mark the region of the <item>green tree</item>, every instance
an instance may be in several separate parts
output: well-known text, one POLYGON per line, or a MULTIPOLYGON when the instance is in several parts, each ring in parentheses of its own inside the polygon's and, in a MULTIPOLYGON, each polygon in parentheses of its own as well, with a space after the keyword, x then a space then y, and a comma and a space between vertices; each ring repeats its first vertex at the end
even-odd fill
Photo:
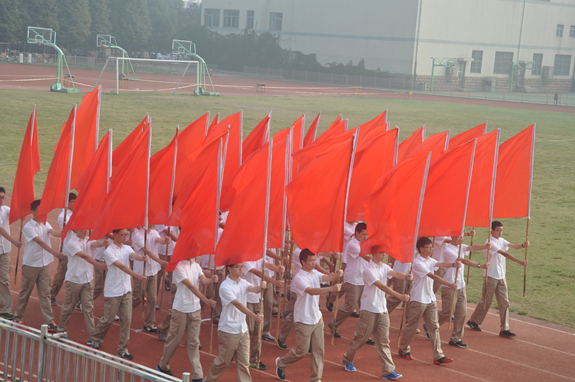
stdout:
POLYGON ((90 35, 91 16, 90 15, 88 0, 58 0, 59 4, 59 8, 60 30, 58 36, 59 44, 70 49, 83 47, 90 35))
POLYGON ((58 32, 60 27, 58 17, 58 4, 56 0, 25 0, 23 3, 25 11, 28 17, 27 22, 28 26, 32 26, 46 28, 50 28, 58 32))
POLYGON ((90 15, 92 20, 90 38, 95 39, 96 34, 112 34, 112 26, 110 16, 109 0, 89 0, 90 15))
POLYGON ((183 0, 148 0, 148 6, 151 22, 152 32, 147 49, 152 50, 158 50, 164 52, 170 51, 171 47, 172 39, 175 38, 175 34, 178 21, 178 10, 183 7, 183 0))
POLYGON ((110 4, 112 28, 113 33, 119 46, 127 50, 145 48, 152 31, 150 18, 146 0, 111 0, 110 4))
POLYGON ((22 30, 23 8, 20 0, 0 0, 0 41, 5 42, 15 42, 20 40, 24 34, 22 30))

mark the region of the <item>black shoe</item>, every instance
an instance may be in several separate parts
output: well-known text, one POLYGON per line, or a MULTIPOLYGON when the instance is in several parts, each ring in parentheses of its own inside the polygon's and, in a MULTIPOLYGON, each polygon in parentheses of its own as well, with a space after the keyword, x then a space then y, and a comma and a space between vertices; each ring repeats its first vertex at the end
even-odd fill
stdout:
POLYGON ((250 363, 249 367, 253 368, 257 368, 259 370, 267 370, 267 366, 260 362, 259 361, 259 365, 260 366, 256 367, 256 364, 252 364, 250 363))
POLYGON ((333 334, 335 338, 340 338, 341 336, 338 330, 330 327, 330 330, 332 334, 333 334))
POLYGON ((510 330, 504 330, 506 331, 501 331, 499 334, 499 336, 506 337, 512 337, 516 336, 516 334, 512 332, 508 331, 510 330))
POLYGON ((286 344, 282 342, 278 339, 276 339, 277 344, 279 348, 283 350, 287 350, 288 348, 286 344))
POLYGON ((153 334, 157 334, 158 332, 157 333, 157 328, 153 327, 150 327, 144 326, 143 331, 149 333, 153 334))
POLYGON ((467 348, 468 346, 469 345, 465 344, 460 340, 456 342, 450 341, 449 340, 449 345, 454 346, 456 346, 460 348, 467 348))
POLYGON ((468 326, 473 330, 476 331, 482 331, 482 330, 479 326, 479 325, 471 321, 467 321, 468 326))
POLYGON ((173 372, 172 374, 171 370, 165 370, 161 369, 159 365, 156 368, 156 370, 164 374, 171 376, 173 376, 173 372))
POLYGON ((366 343, 366 344, 371 345, 375 345, 375 342, 370 338, 369 337, 366 343))
POLYGON ((198 378, 200 379, 192 379, 192 382, 203 382, 203 378, 198 378))
POLYGON ((157 331, 158 337, 161 341, 166 342, 167 338, 167 335, 163 333, 158 329, 156 327, 157 331))
POLYGON ((171 291, 171 288, 169 283, 168 283, 166 279, 164 279, 164 286, 166 291, 171 291))
POLYGON ((278 365, 278 361, 281 359, 278 357, 275 362, 276 366, 276 376, 281 380, 285 380, 285 371, 280 370, 278 365))
POLYGON ((266 335, 262 335, 262 340, 270 342, 276 342, 276 339, 272 336, 269 334, 264 334, 266 335))
POLYGON ((57 306, 58 304, 56 299, 55 298, 51 298, 51 305, 53 306, 57 306))
POLYGON ((5 313, 0 314, 0 317, 5 319, 8 320, 12 321, 14 317, 12 313, 7 312, 5 313))
POLYGON ((333 303, 328 303, 327 305, 327 309, 331 312, 333 312, 333 303))
POLYGON ((134 357, 130 353, 126 352, 121 354, 120 353, 116 354, 116 356, 127 360, 132 360, 134 357))
POLYGON ((351 317, 358 318, 359 316, 359 314, 358 313, 354 311, 355 312, 351 313, 351 317))

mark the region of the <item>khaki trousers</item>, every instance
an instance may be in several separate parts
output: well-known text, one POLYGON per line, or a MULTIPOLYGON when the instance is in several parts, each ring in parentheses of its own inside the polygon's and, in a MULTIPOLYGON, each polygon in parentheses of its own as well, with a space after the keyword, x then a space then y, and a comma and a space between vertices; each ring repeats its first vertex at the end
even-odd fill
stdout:
MULTIPOLYGON (((433 273, 441 278, 443 278, 446 272, 447 271, 443 268, 438 268, 438 270, 433 273)), ((442 284, 435 280, 434 279, 433 288, 433 292, 436 293, 437 293, 440 288, 441 286, 442 288, 442 284)))
POLYGON ((132 292, 128 292, 125 295, 117 297, 105 297, 104 308, 104 314, 98 323, 92 335, 92 341, 97 343, 105 337, 110 327, 113 324, 116 313, 120 318, 120 341, 118 347, 117 354, 123 354, 127 352, 130 335, 130 328, 132 316, 132 292))
POLYGON ((186 342, 189 358, 192 368, 192 380, 203 379, 202 367, 200 362, 199 345, 199 337, 201 322, 201 310, 199 309, 192 313, 184 313, 177 310, 172 310, 169 333, 164 348, 163 354, 159 365, 162 370, 170 370, 169 362, 180 344, 185 333, 186 335, 186 342))
MULTIPOLYGON (((450 341, 457 342, 463 338, 464 332, 464 325, 467 312, 466 309, 467 300, 465 287, 455 291, 455 305, 453 313, 454 317, 453 328, 450 341)), ((438 314, 438 324, 440 326, 446 322, 450 322, 452 316, 451 311, 454 291, 446 287, 441 287, 442 299, 442 309, 438 314)))
MULTIPOLYGON (((157 298, 157 291, 156 287, 157 279, 157 274, 152 276, 148 276, 145 285, 146 302, 144 326, 150 327, 154 327, 155 323, 155 310, 157 298)), ((142 282, 133 278, 132 310, 136 309, 143 301, 144 294, 142 291, 142 282)))
POLYGON ((270 335, 271 327, 271 318, 274 299, 274 290, 275 286, 271 283, 268 282, 264 294, 263 298, 264 302, 264 318, 262 335, 270 335))
POLYGON ((323 319, 320 319, 318 323, 314 325, 307 325, 300 322, 295 322, 296 338, 296 348, 292 348, 285 356, 279 359, 277 363, 280 370, 283 370, 307 356, 309 351, 311 341, 311 359, 310 364, 311 374, 309 380, 311 382, 320 381, 323 373, 324 357, 324 326, 323 319))
POLYGON ((285 309, 283 312, 284 318, 284 322, 278 338, 282 343, 285 343, 294 326, 294 318, 293 314, 294 314, 295 303, 297 299, 296 293, 290 294, 290 299, 286 305, 285 309))
POLYGON ((498 280, 487 276, 487 287, 484 282, 483 289, 486 293, 479 301, 473 314, 470 319, 470 321, 480 325, 482 324, 492 303, 493 297, 495 295, 499 309, 500 317, 500 325, 501 331, 509 330, 509 308, 508 289, 506 279, 498 280), (486 300, 485 309, 484 307, 484 303, 486 300))
MULTIPOLYGON (((211 311, 211 316, 212 320, 219 320, 222 309, 222 305, 219 293, 219 289, 221 284, 225 278, 225 268, 220 270, 216 270, 216 274, 218 277, 218 282, 207 285, 205 291, 205 295, 208 299, 212 299, 216 301, 216 305, 211 311)), ((201 302, 202 312, 205 304, 201 302)), ((207 268, 202 269, 207 271, 207 268)))
POLYGON ((41 267, 34 267, 23 265, 22 268, 22 273, 21 290, 18 297, 16 313, 13 318, 17 321, 23 321, 23 315, 35 284, 37 286, 38 298, 43 318, 44 324, 50 324, 54 323, 54 318, 52 309, 50 303, 50 270, 48 265, 41 267))
POLYGON ((10 272, 10 253, 2 253, 0 256, 0 314, 8 313, 12 313, 12 299, 10 291, 10 284, 9 280, 10 272))
MULTIPOLYGON (((248 326, 250 337, 250 358, 249 360, 251 364, 255 364, 256 362, 258 350, 258 342, 259 326, 261 325, 251 318, 246 316, 246 319, 248 326)), ((260 313, 259 303, 247 303, 247 308, 251 311, 256 315, 260 313)))
POLYGON ((350 343, 347 351, 344 355, 342 360, 346 363, 353 363, 356 353, 366 342, 372 333, 373 333, 376 346, 382 366, 382 375, 386 376, 395 370, 395 366, 391 354, 391 350, 389 344, 389 329, 390 325, 388 313, 375 313, 361 310, 358 324, 353 339, 350 343))
POLYGON ((82 311, 88 336, 88 339, 90 339, 95 328, 94 324, 93 309, 93 290, 91 282, 80 284, 73 283, 69 281, 66 281, 65 290, 65 302, 60 313, 60 319, 58 325, 58 332, 67 332, 67 325, 79 300, 82 305, 82 311))
POLYGON ((349 283, 344 283, 343 287, 345 295, 345 304, 338 309, 336 317, 334 317, 329 324, 329 328, 338 329, 341 324, 354 312, 357 306, 360 302, 364 286, 353 285, 349 283), (336 321, 333 320, 336 318, 336 321))
POLYGON ((56 298, 59 293, 62 286, 65 280, 65 275, 67 271, 68 256, 64 256, 64 257, 59 263, 56 274, 51 285, 50 294, 51 299, 56 298))
MULTIPOLYGON (((157 330, 164 334, 167 334, 170 326, 171 318, 173 309, 171 307, 167 312, 163 320, 159 326, 158 325, 157 330)), ((173 303, 177 289, 176 284, 172 284, 170 288, 171 290, 171 304, 169 305, 173 306, 173 303)))
MULTIPOLYGON (((97 267, 94 267, 94 289, 93 300, 95 301, 100 294, 102 293, 104 286, 105 279, 107 271, 104 270, 97 267)), ((103 261, 98 261, 99 263, 104 264, 106 263, 103 261)))
POLYGON ((232 334, 221 331, 218 331, 219 347, 219 354, 212 362, 209 369, 208 375, 203 382, 212 382, 217 381, 230 364, 233 358, 235 357, 238 375, 237 382, 251 382, 251 376, 249 370, 249 334, 247 331, 240 334, 232 334))
POLYGON ((410 344, 414 337, 421 318, 422 316, 425 323, 432 343, 434 354, 434 359, 439 359, 444 357, 441 347, 441 342, 440 338, 436 302, 434 301, 428 304, 423 304, 415 301, 411 301, 407 304, 410 305, 407 320, 404 331, 402 335, 400 346, 400 350, 406 353, 410 353, 410 344))
MULTIPOLYGON (((398 293, 403 294, 407 293, 407 288, 408 284, 405 279, 400 279, 393 277, 393 290, 398 293)), ((391 314, 393 310, 397 308, 403 301, 391 295, 387 295, 387 299, 386 301, 388 314, 391 314)), ((405 304, 407 309, 408 304, 405 304)), ((408 312, 406 310, 406 317, 408 312)))

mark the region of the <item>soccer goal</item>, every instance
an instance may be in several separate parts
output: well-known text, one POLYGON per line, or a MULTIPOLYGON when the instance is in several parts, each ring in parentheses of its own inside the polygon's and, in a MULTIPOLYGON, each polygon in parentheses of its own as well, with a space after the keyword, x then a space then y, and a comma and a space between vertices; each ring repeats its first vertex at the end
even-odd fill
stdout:
POLYGON ((157 92, 177 94, 194 94, 198 92, 200 87, 199 74, 200 76, 199 61, 179 60, 149 59, 121 57, 108 57, 97 81, 94 88, 101 84, 104 92, 113 93, 117 94, 131 92, 157 92), (138 73, 139 81, 130 81, 130 78, 122 74, 122 68, 129 67, 138 73))

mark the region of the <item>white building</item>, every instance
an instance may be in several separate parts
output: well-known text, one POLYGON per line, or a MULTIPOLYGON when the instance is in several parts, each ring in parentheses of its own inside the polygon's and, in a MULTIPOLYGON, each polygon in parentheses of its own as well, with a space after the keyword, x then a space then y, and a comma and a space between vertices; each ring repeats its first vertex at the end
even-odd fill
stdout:
POLYGON ((418 81, 430 81, 433 68, 436 86, 454 89, 478 90, 484 86, 486 78, 494 78, 498 91, 509 87, 511 67, 515 67, 513 83, 548 90, 570 90, 574 78, 575 28, 575 0, 365 0, 361 1, 325 0, 202 0, 202 24, 221 33, 270 33, 277 37, 282 48, 307 54, 315 53, 320 64, 358 62, 363 58, 367 69, 380 69, 391 73, 415 76, 418 81), (432 67, 432 56, 447 66, 432 67), (519 70, 526 65, 529 70, 519 70))

